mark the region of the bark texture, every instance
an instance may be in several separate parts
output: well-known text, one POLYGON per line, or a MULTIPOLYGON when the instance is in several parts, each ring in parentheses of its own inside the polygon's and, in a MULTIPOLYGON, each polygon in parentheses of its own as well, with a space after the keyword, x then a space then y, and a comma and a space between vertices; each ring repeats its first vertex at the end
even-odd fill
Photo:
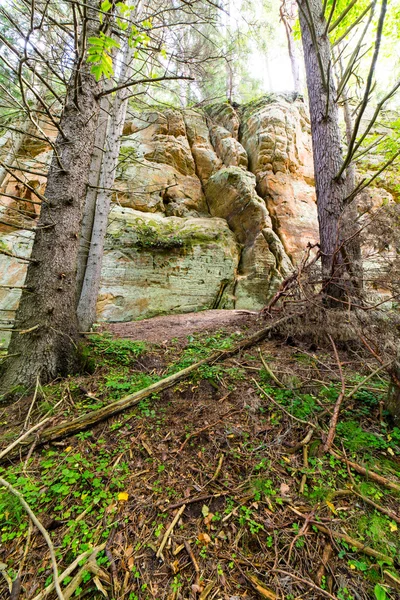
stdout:
POLYGON ((309 100, 315 176, 321 251, 322 273, 324 292, 328 302, 344 299, 347 295, 348 282, 343 254, 343 219, 344 201, 347 195, 348 183, 343 175, 338 181, 336 177, 343 163, 336 90, 331 63, 331 49, 329 39, 325 33, 326 25, 321 0, 298 0, 300 22, 305 62, 309 100))
MULTIPOLYGON (((126 114, 129 92, 129 88, 123 88, 116 93, 112 107, 108 127, 100 177, 100 187, 98 191, 90 245, 82 288, 77 310, 80 327, 85 331, 89 330, 95 320, 97 299, 100 286, 102 261, 104 252, 104 245, 112 196, 112 190, 116 175, 122 135, 126 114)), ((132 62, 135 49, 127 44, 123 58, 120 79, 121 85, 130 79, 132 71, 132 62)))
MULTIPOLYGON (((69 373, 77 367, 77 348, 79 340, 79 329, 75 310, 76 304, 76 272, 81 220, 97 123, 99 108, 96 96, 99 92, 99 86, 90 72, 90 66, 84 59, 80 65, 79 78, 72 75, 60 123, 63 134, 58 135, 55 146, 64 170, 60 169, 57 159, 54 154, 48 175, 46 194, 47 203, 43 203, 26 279, 26 287, 23 291, 9 348, 10 359, 6 361, 0 381, 0 404, 12 399, 16 386, 30 386, 39 375, 41 383, 69 373), (75 90, 76 82, 79 87, 75 90)), ((95 15, 87 21, 87 35, 97 35, 95 28, 98 20, 95 15)), ((91 0, 90 5, 95 6, 95 2, 91 0)))
POLYGON ((394 422, 398 426, 400 426, 400 345, 397 351, 397 358, 395 362, 391 373, 392 377, 385 403, 385 407, 391 416, 394 422))
POLYGON ((94 221, 96 210, 96 201, 99 189, 103 158, 107 134, 110 106, 110 101, 109 96, 102 96, 100 102, 100 109, 89 173, 88 186, 84 205, 78 255, 77 278, 77 303, 78 303, 82 288, 89 252, 94 221))

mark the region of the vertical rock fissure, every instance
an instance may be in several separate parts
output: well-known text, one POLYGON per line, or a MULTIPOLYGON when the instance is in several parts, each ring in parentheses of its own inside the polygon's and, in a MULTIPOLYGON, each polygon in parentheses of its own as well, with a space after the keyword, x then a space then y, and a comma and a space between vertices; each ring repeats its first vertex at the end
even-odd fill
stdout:
MULTIPOLYGON (((204 196, 207 209, 211 217, 211 213, 206 194, 205 195, 204 185, 199 173, 196 157, 194 153, 193 152, 192 143, 189 135, 188 134, 186 121, 184 113, 183 115, 183 120, 185 131, 185 135, 188 142, 189 147, 191 155, 192 156, 195 168, 195 173, 198 178, 200 182, 202 191, 204 196)), ((211 144, 211 139, 210 142, 211 144)))
MULTIPOLYGON (((278 225, 279 221, 275 215, 271 214, 267 204, 266 200, 263 195, 259 184, 257 180, 257 173, 251 169, 251 163, 249 155, 248 157, 248 171, 256 176, 256 191, 258 195, 263 201, 265 205, 266 209, 271 220, 272 230, 275 233, 282 244, 283 248, 286 250, 284 242, 281 235, 279 226, 278 225)), ((238 137, 238 141, 244 148, 247 154, 248 154, 246 149, 243 143, 243 129, 242 116, 240 112, 234 110, 239 122, 238 137)), ((274 256, 277 265, 279 264, 279 260, 272 248, 270 248, 271 252, 274 256)), ((289 254, 288 256, 292 263, 292 258, 289 254)))

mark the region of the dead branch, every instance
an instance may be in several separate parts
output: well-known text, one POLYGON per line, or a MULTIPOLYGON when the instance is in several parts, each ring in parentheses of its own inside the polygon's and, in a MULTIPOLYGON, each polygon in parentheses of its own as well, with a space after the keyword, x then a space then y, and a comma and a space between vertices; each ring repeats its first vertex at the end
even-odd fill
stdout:
POLYGON ((56 559, 54 547, 50 537, 47 531, 26 502, 21 493, 5 480, 0 477, 0 485, 6 488, 13 495, 18 498, 20 503, 32 521, 42 534, 49 549, 52 564, 55 587, 59 600, 65 600, 58 578, 58 567, 56 559))
POLYGON ((333 600, 337 600, 339 599, 328 592, 328 591, 321 588, 311 581, 307 579, 302 578, 282 569, 275 569, 275 571, 281 573, 290 577, 298 581, 307 585, 313 589, 318 591, 321 595, 331 599, 333 600))
POLYGON ((335 450, 330 449, 330 454, 339 460, 345 463, 350 467, 357 472, 378 483, 383 486, 394 490, 400 493, 400 485, 370 470, 365 468, 358 464, 351 461, 334 451, 335 450))
MULTIPOLYGON (((61 582, 72 573, 79 564, 88 557, 92 557, 97 555, 100 551, 104 550, 106 544, 104 543, 101 545, 87 550, 76 558, 58 577, 58 581, 61 582)), ((42 600, 50 594, 54 590, 55 586, 54 581, 53 582, 33 598, 33 600, 42 600)))
POLYGON ((252 380, 260 391, 267 397, 269 401, 273 403, 276 406, 283 412, 288 416, 295 421, 308 426, 310 425, 310 422, 300 419, 294 416, 289 412, 281 405, 277 402, 266 392, 263 389, 253 377, 252 380))
POLYGON ((50 419, 49 416, 38 423, 23 434, 19 437, 2 451, 0 453, 0 461, 14 448, 23 442, 27 437, 32 436, 33 432, 36 431, 45 425, 50 419))
POLYGON ((369 102, 373 78, 379 54, 385 17, 387 6, 387 0, 383 0, 377 28, 374 51, 368 75, 363 98, 356 120, 349 145, 347 155, 336 177, 338 181, 349 165, 357 148, 356 140, 361 123, 362 118, 369 102))
POLYGON ((367 504, 368 504, 383 514, 387 515, 391 519, 400 524, 400 517, 388 509, 378 504, 369 498, 361 494, 360 489, 355 486, 353 490, 352 490, 355 495, 363 500, 367 504))
POLYGON ((345 39, 346 39, 349 34, 353 29, 355 27, 360 23, 369 10, 375 6, 375 4, 376 0, 374 0, 374 1, 370 3, 356 20, 350 24, 350 25, 345 31, 340 38, 333 43, 333 47, 337 46, 338 45, 345 39))
MULTIPOLYGON (((369 547, 355 539, 351 537, 346 534, 334 531, 329 529, 321 524, 315 520, 312 520, 312 525, 316 528, 322 533, 327 534, 331 539, 333 538, 342 540, 349 544, 350 546, 367 555, 377 559, 385 561, 389 564, 393 565, 393 560, 392 558, 369 547)), ((289 505, 289 508, 297 515, 305 520, 310 516, 302 513, 293 507, 289 505)))
POLYGON ((374 370, 366 377, 359 383, 346 395, 347 399, 349 399, 358 392, 358 390, 364 386, 369 380, 375 376, 381 371, 387 369, 393 364, 393 360, 391 360, 386 363, 385 363, 374 370))
POLYGON ((324 452, 328 452, 332 446, 335 436, 338 419, 341 405, 343 401, 345 394, 345 383, 343 374, 342 367, 336 346, 330 334, 327 334, 330 340, 334 350, 335 355, 339 370, 341 381, 341 391, 337 399, 330 422, 328 435, 323 449, 324 452))
POLYGON ((38 261, 26 257, 20 256, 8 251, 1 248, 0 249, 0 254, 1 254, 14 258, 18 260, 21 260, 29 262, 33 262, 37 263, 38 261))
POLYGON ((161 81, 170 80, 194 80, 194 77, 182 76, 160 76, 162 77, 151 78, 147 78, 129 81, 125 83, 106 90, 98 94, 97 98, 114 93, 115 92, 128 87, 145 83, 153 83, 161 81))
POLYGON ((278 387, 283 388, 285 387, 277 378, 266 362, 263 356, 260 348, 258 348, 259 353, 261 361, 265 370, 270 377, 278 386, 278 387))
POLYGON ((348 13, 354 6, 357 2, 359 0, 352 0, 343 11, 331 26, 328 22, 327 28, 328 32, 332 33, 335 28, 339 25, 348 13))
POLYGON ((160 545, 157 551, 156 556, 158 558, 162 557, 162 552, 168 540, 168 539, 172 532, 174 527, 178 521, 182 514, 186 508, 186 504, 183 504, 179 510, 177 512, 170 525, 164 535, 160 545))

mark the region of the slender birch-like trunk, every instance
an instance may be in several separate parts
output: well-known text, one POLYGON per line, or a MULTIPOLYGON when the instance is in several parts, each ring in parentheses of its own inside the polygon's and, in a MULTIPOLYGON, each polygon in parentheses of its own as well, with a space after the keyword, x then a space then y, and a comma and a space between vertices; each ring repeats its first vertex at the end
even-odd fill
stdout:
POLYGON ((289 58, 290 58, 294 89, 296 93, 301 93, 300 74, 299 64, 298 62, 295 41, 293 35, 293 31, 292 27, 294 23, 295 19, 289 15, 287 4, 289 4, 289 0, 283 0, 280 9, 280 14, 285 30, 287 39, 289 58))
MULTIPOLYGON (((112 105, 103 157, 100 185, 97 195, 96 208, 86 269, 77 310, 78 317, 81 329, 85 331, 89 330, 95 320, 97 298, 100 286, 102 261, 104 250, 104 245, 111 203, 112 193, 119 156, 122 135, 128 103, 129 89, 124 88, 117 91, 112 105)), ((119 79, 121 84, 125 83, 130 78, 132 71, 132 63, 135 49, 126 44, 121 67, 121 71, 119 79)))
POLYGON ((99 189, 102 170, 103 157, 106 143, 109 120, 109 114, 111 105, 109 96, 102 96, 100 100, 100 110, 89 174, 88 187, 84 205, 81 230, 78 255, 77 276, 77 304, 81 294, 89 252, 94 221, 96 210, 96 202, 99 189))

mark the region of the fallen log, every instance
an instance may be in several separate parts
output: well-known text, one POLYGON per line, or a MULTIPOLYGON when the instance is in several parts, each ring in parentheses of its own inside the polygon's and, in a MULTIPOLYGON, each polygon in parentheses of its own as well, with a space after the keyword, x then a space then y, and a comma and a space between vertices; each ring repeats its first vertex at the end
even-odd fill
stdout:
POLYGON ((270 331, 297 315, 292 314, 275 321, 246 339, 241 341, 236 347, 231 350, 218 351, 186 368, 132 394, 126 396, 97 410, 86 413, 76 418, 43 430, 38 436, 34 435, 25 438, 8 458, 20 456, 28 452, 27 447, 36 441, 36 448, 46 443, 65 438, 82 431, 123 411, 136 405, 144 399, 153 394, 160 393, 186 378, 202 366, 228 358, 256 344, 266 337, 270 331))

